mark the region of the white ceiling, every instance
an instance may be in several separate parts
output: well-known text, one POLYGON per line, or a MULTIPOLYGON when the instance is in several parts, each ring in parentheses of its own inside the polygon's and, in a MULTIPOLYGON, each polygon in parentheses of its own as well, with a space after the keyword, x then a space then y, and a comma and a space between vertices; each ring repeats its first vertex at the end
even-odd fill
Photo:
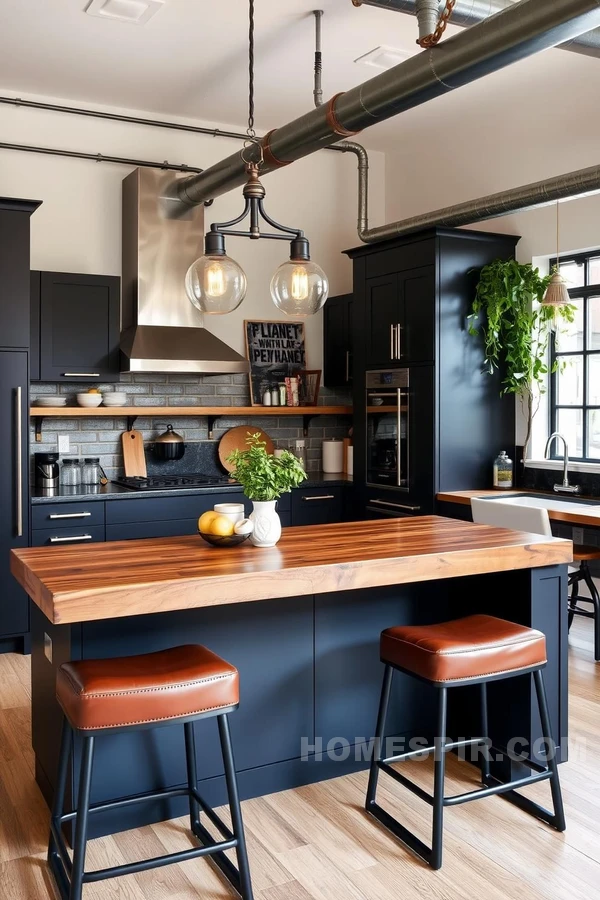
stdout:
MULTIPOLYGON (((247 111, 247 0, 167 0, 151 21, 141 26, 85 15, 88 0, 2 0, 0 7, 0 85, 3 91, 22 95, 39 94, 67 99, 83 105, 87 102, 148 111, 162 117, 182 116, 244 128, 247 111)), ((390 150, 407 129, 457 126, 461 117, 474 119, 492 100, 500 116, 504 108, 507 115, 549 102, 548 89, 564 94, 566 109, 572 108, 571 91, 592 83, 595 98, 600 61, 562 51, 549 51, 369 130, 363 137, 367 147, 390 150)), ((278 126, 307 111, 312 104, 312 67, 314 47, 313 0, 256 0, 256 127, 260 132, 278 126)), ((324 70, 323 83, 325 98, 374 76, 378 70, 352 62, 382 43, 410 52, 415 52, 416 23, 413 17, 368 7, 355 8, 349 0, 318 0, 324 10, 323 31, 324 70)))

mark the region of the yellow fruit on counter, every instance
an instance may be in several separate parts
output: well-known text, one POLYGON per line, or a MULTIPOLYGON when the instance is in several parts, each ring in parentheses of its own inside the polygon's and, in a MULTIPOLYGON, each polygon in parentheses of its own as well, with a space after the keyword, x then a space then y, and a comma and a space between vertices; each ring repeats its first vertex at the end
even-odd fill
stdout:
POLYGON ((198 528, 199 532, 204 533, 211 533, 211 527, 213 520, 217 518, 218 514, 211 510, 212 511, 207 511, 199 518, 198 523, 198 528))
POLYGON ((90 388, 87 392, 87 393, 92 394, 100 394, 101 392, 99 389, 95 388, 90 388))
POLYGON ((234 532, 234 525, 230 518, 224 515, 217 515, 212 521, 210 528, 210 533, 219 536, 231 536, 234 532))

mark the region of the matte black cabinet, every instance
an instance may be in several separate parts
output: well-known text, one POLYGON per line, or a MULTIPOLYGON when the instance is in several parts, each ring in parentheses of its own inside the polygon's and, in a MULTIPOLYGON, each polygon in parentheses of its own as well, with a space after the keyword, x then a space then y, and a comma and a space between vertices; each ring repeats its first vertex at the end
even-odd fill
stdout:
POLYGON ((28 349, 30 338, 29 283, 30 253, 30 216, 38 204, 22 201, 0 199, 0 348, 28 349))
POLYGON ((366 364, 370 367, 383 366, 391 364, 433 361, 434 355, 435 271, 435 266, 431 266, 367 279, 365 290, 365 306, 368 326, 366 333, 366 364))
POLYGON ((353 356, 353 294, 346 294, 328 298, 324 308, 324 341, 323 364, 323 380, 326 387, 349 387, 352 382, 353 356))
POLYGON ((63 382, 107 382, 119 380, 120 358, 119 342, 120 334, 120 279, 116 276, 101 276, 37 271, 31 273, 32 320, 31 331, 32 357, 36 358, 32 366, 32 380, 63 382))
POLYGON ((481 268, 492 260, 513 258, 518 237, 459 229, 434 228, 421 233, 347 251, 354 264, 353 343, 355 361, 353 387, 354 415, 354 474, 357 517, 382 517, 433 513, 436 491, 491 487, 492 462, 499 450, 515 444, 515 406, 513 396, 501 397, 502 371, 492 376, 482 374, 483 344, 468 334, 467 321, 481 268), (409 422, 404 424, 407 482, 399 487, 367 483, 367 417, 366 394, 367 373, 407 368, 409 422))
POLYGON ((29 629, 28 597, 10 573, 10 553, 12 549, 27 547, 29 542, 28 451, 27 447, 28 429, 28 364, 26 351, 1 351, 0 356, 0 431, 3 435, 4 449, 0 471, 0 582, 0 640, 26 635, 29 629))

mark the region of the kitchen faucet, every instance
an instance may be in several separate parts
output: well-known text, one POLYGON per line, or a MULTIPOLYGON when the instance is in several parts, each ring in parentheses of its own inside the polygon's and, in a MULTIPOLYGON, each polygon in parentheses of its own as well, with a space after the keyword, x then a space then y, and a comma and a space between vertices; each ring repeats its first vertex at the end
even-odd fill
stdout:
POLYGON ((561 439, 564 445, 564 460, 563 479, 562 484, 554 484, 554 492, 580 493, 581 489, 579 485, 570 485, 568 475, 568 466, 569 462, 568 451, 568 445, 566 440, 563 435, 558 432, 553 432, 547 440, 544 455, 545 460, 549 458, 548 453, 551 445, 554 439, 561 439))

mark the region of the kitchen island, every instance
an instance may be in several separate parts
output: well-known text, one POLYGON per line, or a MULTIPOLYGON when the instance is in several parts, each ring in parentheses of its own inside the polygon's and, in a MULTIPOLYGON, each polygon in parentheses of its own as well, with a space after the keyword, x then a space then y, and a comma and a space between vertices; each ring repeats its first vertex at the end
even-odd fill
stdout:
MULTIPOLYGON (((260 551, 247 543, 230 551, 212 548, 195 536, 13 551, 11 571, 32 598, 32 704, 36 778, 48 800, 53 793, 62 716, 53 695, 57 667, 68 660, 142 653, 189 642, 202 642, 237 666, 241 676, 241 705, 231 720, 242 796, 248 798, 365 768, 376 716, 382 672, 378 651, 379 632, 389 625, 438 622, 479 611, 541 629, 547 636, 549 662, 546 677, 554 732, 565 759, 567 732, 567 672, 566 571, 573 554, 571 542, 429 516, 386 521, 288 528, 277 547, 260 551)), ((114 735, 98 742, 92 802, 184 783, 183 728, 171 726, 157 730, 114 735)), ((539 728, 527 677, 490 684, 490 730, 495 746, 502 748, 512 736, 534 742, 539 728)), ((432 691, 425 685, 398 674, 389 735, 431 737, 435 712, 432 691)), ((209 803, 219 804, 225 797, 213 719, 196 724, 201 789, 209 803)), ((135 807, 116 818, 111 812, 93 818, 95 835, 183 814, 178 800, 135 807)), ((477 707, 467 686, 451 714, 452 732, 468 735, 478 731, 477 707)), ((505 774, 512 765, 506 756, 497 764, 505 774)), ((78 747, 70 783, 78 776, 78 747)))

